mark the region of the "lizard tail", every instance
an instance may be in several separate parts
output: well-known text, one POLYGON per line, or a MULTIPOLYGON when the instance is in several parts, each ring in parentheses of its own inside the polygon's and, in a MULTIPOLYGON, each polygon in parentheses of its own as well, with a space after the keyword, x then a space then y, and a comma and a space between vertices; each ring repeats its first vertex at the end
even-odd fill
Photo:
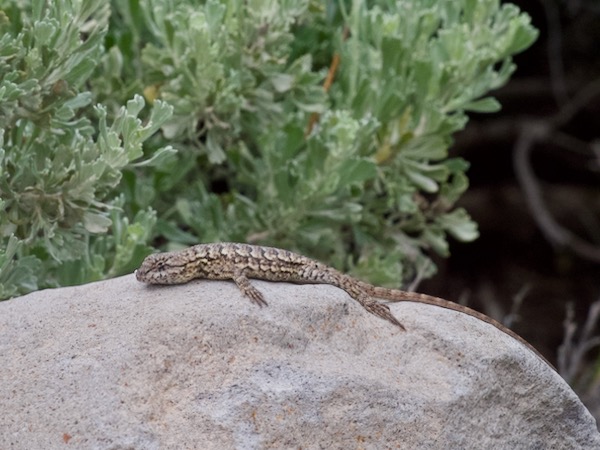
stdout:
POLYGON ((482 321, 490 324, 496 328, 512 337, 531 350, 539 357, 551 367, 556 370, 553 365, 530 344, 520 336, 494 319, 484 314, 470 308, 441 298, 419 293, 405 291, 385 288, 374 286, 360 281, 360 287, 366 292, 373 297, 383 299, 392 302, 400 302, 404 301, 411 302, 422 303, 440 307, 472 316, 482 321))

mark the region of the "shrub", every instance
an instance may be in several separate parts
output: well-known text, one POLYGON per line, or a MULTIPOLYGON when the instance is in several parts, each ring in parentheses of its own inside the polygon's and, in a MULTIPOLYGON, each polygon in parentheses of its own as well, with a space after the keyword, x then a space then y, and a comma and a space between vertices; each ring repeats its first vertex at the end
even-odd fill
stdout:
POLYGON ((0 249, 0 295, 4 298, 40 287, 77 283, 130 272, 154 244, 172 249, 196 243, 221 240, 244 241, 286 247, 320 259, 376 283, 396 286, 417 276, 429 276, 435 271, 426 253, 448 254, 448 235, 465 242, 477 237, 477 228, 464 210, 453 206, 467 187, 467 162, 447 156, 452 134, 466 125, 468 111, 493 112, 500 106, 485 94, 505 83, 514 69, 510 56, 528 47, 537 36, 527 17, 512 5, 493 0, 425 0, 340 2, 240 0, 113 2, 111 15, 105 2, 91 0, 47 2, 33 1, 31 9, 18 9, 22 2, 4 2, 0 51, 0 119, 2 126, 0 158, 0 249), (329 89, 323 89, 323 80, 338 57, 340 62, 329 89))

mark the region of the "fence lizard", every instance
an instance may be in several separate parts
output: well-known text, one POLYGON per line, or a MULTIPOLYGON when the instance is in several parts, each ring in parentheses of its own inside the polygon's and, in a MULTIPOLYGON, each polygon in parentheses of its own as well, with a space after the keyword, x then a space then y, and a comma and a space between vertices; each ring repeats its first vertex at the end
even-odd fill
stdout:
POLYGON ((394 302, 407 301, 433 305, 466 314, 488 323, 525 345, 552 367, 550 363, 534 348, 525 340, 508 328, 491 318, 470 308, 436 297, 423 294, 379 287, 360 281, 320 262, 290 251, 276 248, 236 243, 213 243, 196 245, 180 251, 152 254, 147 257, 135 273, 138 281, 153 284, 181 284, 197 278, 217 280, 233 280, 244 295, 259 306, 267 305, 261 292, 252 285, 249 279, 312 284, 329 284, 344 290, 368 311, 405 330, 404 326, 393 316, 386 304, 378 302, 376 298, 394 302))

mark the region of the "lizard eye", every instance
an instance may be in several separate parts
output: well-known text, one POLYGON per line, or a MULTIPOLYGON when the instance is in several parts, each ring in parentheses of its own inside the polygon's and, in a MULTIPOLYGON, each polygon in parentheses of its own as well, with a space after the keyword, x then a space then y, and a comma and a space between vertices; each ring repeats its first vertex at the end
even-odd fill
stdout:
POLYGON ((157 270, 162 272, 163 270, 164 272, 165 266, 165 265, 163 261, 159 261, 157 264, 157 270))

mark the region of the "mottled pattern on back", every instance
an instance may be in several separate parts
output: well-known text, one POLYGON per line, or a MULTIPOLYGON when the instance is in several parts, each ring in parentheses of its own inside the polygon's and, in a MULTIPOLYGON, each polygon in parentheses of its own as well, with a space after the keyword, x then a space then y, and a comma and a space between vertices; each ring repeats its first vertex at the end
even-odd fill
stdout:
POLYGON ((275 281, 286 281, 300 283, 321 283, 330 284, 332 277, 344 276, 343 274, 317 261, 290 251, 275 248, 236 243, 214 243, 197 245, 180 251, 149 255, 137 272, 138 280, 152 284, 177 284, 184 283, 196 278, 217 279, 231 279, 238 271, 243 271, 247 277, 275 281))

